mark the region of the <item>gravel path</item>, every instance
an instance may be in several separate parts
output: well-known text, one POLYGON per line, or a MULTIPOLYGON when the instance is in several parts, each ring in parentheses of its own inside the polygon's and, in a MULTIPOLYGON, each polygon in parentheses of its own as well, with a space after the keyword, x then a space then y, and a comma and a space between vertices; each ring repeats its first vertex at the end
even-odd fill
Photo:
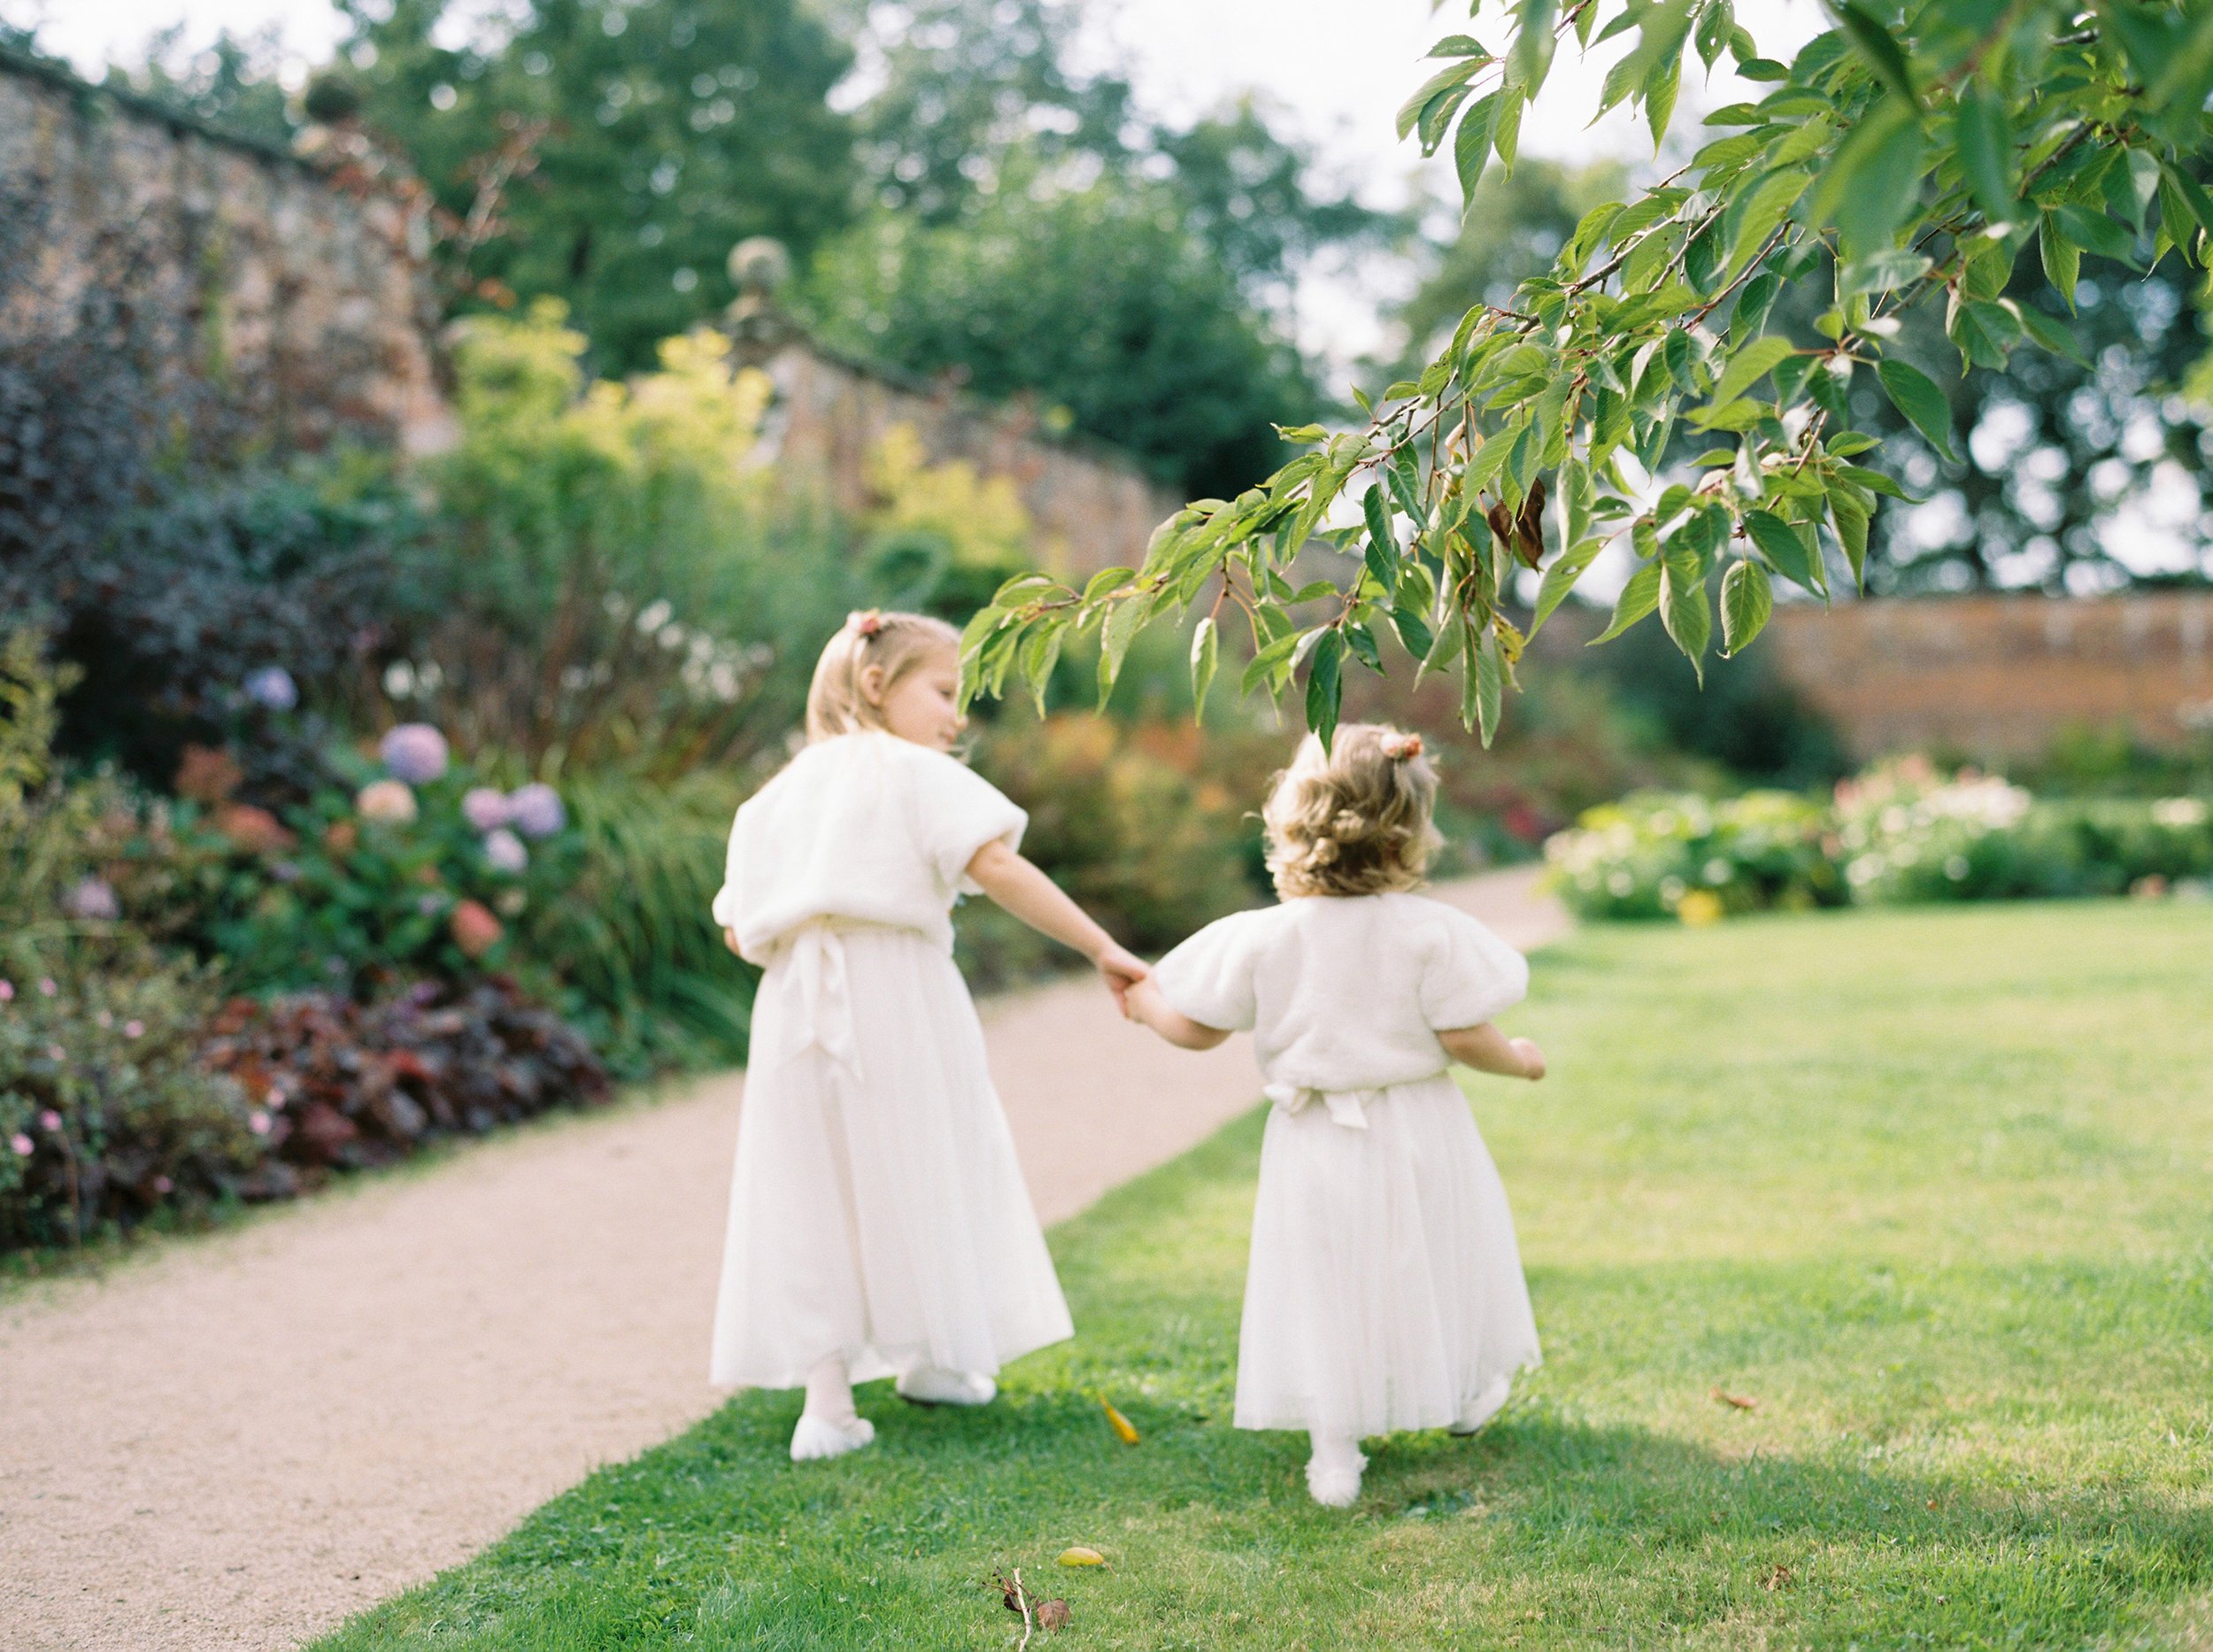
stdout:
MULTIPOLYGON (((100 1278, 37 1283, 0 1297, 0 1637, 10 1652, 193 1652, 286 1647, 475 1552, 598 1465, 633 1455, 706 1415, 719 1401, 705 1381, 707 1332, 741 1077, 705 1080, 671 1097, 529 1129, 200 1239, 158 1246, 100 1278)), ((1041 1217, 1049 1223, 1079 1211, 1112 1186, 1184 1151, 1250 1105, 1257 1086, 1245 1038, 1194 1059, 1118 1021, 1090 981, 1068 981, 991 1001, 983 1010, 993 1064, 1041 1217)), ((1443 886, 1438 892, 1531 948, 1564 930, 1566 917, 1518 870, 1443 886)))

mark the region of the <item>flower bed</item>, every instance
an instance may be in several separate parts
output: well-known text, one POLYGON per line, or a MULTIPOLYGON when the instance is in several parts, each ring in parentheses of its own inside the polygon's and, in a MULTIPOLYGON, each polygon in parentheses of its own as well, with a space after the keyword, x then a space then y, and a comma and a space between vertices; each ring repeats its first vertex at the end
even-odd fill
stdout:
POLYGON ((1585 813, 1575 829, 1554 835, 1546 848, 1554 887, 1579 915, 1592 918, 1680 917, 1693 923, 1736 912, 1816 905, 2213 892, 2213 807, 2199 798, 2040 800, 2001 778, 1966 769, 1947 774, 1915 756, 1880 765, 1839 784, 1828 804, 1791 793, 1756 793, 1716 803, 1686 794, 1644 794, 1585 813))

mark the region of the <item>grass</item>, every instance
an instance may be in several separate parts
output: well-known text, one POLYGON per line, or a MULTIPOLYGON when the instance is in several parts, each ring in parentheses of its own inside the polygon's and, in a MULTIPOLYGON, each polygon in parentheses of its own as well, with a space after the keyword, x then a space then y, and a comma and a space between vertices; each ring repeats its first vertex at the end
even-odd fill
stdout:
POLYGON ((1547 1045, 1554 1076, 1537 1090, 1481 1080, 1472 1092, 1515 1206, 1548 1362, 1481 1437, 1396 1436, 1377 1451, 1358 1509, 1333 1515, 1304 1497, 1301 1437, 1230 1428, 1237 1312, 1260 1131, 1251 1117, 1053 1235, 1080 1338, 1010 1369, 1002 1401, 981 1413, 922 1411, 864 1388, 880 1445, 852 1458, 796 1470, 782 1459, 797 1396, 749 1393, 679 1439, 557 1498, 485 1556, 356 1619, 322 1648, 1006 1648, 1020 1633, 990 1580, 1010 1572, 1072 1604, 1073 1628, 1037 1645, 1133 1648, 2213 1647, 2213 917, 2184 906, 2085 904, 1869 913, 1585 933, 1539 960, 1535 1002, 1512 1022, 1547 1045), (1145 1435, 1125 1448, 1102 1423, 1091 1393, 1110 1394, 1145 1435), (1066 1544, 1094 1545, 1111 1563, 1081 1573, 1052 1564, 1066 1544))

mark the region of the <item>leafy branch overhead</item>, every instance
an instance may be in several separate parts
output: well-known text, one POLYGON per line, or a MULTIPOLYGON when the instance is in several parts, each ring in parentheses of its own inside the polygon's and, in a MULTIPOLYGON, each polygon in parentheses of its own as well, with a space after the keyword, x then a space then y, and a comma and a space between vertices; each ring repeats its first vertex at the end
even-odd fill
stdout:
POLYGON ((1825 601, 1833 552, 1858 579, 1878 497, 1907 498, 1892 476, 1858 461, 1876 442, 1853 427, 1851 390, 1862 374, 1941 453, 1953 444, 1946 390, 1892 349, 1908 306, 1939 301, 1961 366, 2001 367, 2020 346, 2073 354, 2069 330, 2005 294, 2034 267, 2070 304, 2085 254, 2141 268, 2171 254, 2202 267, 2213 206, 2199 181, 2213 80, 2213 0, 1933 0, 1912 9, 1846 0, 1789 64, 1765 58, 1723 0, 1523 0, 1472 9, 1473 27, 1492 26, 1499 50, 1467 32, 1438 42, 1438 68, 1400 112, 1400 129, 1433 154, 1449 143, 1467 192, 1492 163, 1512 167, 1522 121, 1560 46, 1627 40, 1600 104, 1640 106, 1658 144, 1668 130, 1687 54, 1712 70, 1724 57, 1765 96, 1714 110, 1692 158, 1631 201, 1601 205, 1584 217, 1549 271, 1523 282, 1507 305, 1474 307, 1418 378, 1390 386, 1360 429, 1287 428, 1307 451, 1237 498, 1195 500, 1155 531, 1142 567, 1106 569, 1080 590, 1037 574, 1010 581, 968 629, 967 687, 997 695, 1014 679, 1041 689, 1070 635, 1097 635, 1103 696, 1137 629, 1202 606, 1191 662, 1202 702, 1231 622, 1249 652, 1242 687, 1281 697, 1303 676, 1307 722, 1326 737, 1335 726, 1347 661, 1380 672, 1387 630, 1428 670, 1459 672, 1464 719, 1489 739, 1527 637, 1505 611, 1520 568, 1541 569, 1530 629, 1542 625, 1606 546, 1625 537, 1636 562, 1601 641, 1654 614, 1694 663, 1714 645, 1716 593, 1723 652, 1747 646, 1770 614, 1777 579, 1825 601), (1804 337, 1767 329, 1785 283, 1816 283, 1832 299, 1804 337))

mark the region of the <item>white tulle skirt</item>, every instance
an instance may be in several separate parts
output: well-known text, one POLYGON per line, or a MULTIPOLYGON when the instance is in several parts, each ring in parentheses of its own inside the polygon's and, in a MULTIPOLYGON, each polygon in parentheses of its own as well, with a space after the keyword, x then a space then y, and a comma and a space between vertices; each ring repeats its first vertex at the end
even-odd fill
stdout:
POLYGON ((726 1386, 796 1387, 825 1356, 843 1354, 856 1382, 898 1373, 919 1363, 989 1376, 1016 1356, 1072 1335, 1072 1326, 990 1076, 975 1005, 950 956, 919 932, 882 927, 813 924, 802 930, 768 965, 757 1000, 712 1351, 711 1378, 726 1386))
POLYGON ((1273 1107, 1266 1124, 1240 1343, 1234 1422, 1245 1429, 1299 1429, 1353 1438, 1446 1425, 1495 1408, 1512 1374, 1539 1361, 1539 1348, 1505 1191, 1461 1091, 1447 1076, 1373 1092, 1351 1116, 1365 1115, 1365 1128, 1352 1128, 1331 1106, 1273 1107))

